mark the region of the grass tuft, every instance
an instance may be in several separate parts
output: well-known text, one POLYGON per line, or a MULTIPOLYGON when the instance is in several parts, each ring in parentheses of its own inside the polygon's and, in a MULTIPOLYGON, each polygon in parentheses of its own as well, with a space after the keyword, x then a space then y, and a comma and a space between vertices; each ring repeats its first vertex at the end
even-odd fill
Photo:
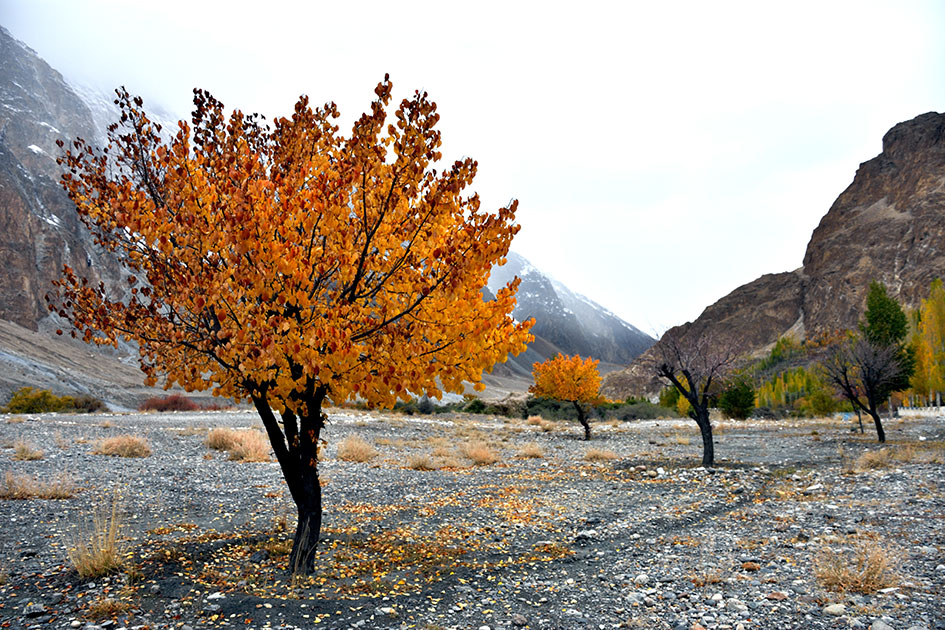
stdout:
POLYGON ((518 453, 521 458, 542 458, 545 454, 543 449, 538 443, 527 443, 522 445, 518 453))
POLYGON ((850 591, 865 594, 869 594, 881 589, 897 585, 900 577, 894 569, 899 560, 874 541, 868 540, 858 542, 854 549, 845 553, 827 549, 822 550, 814 559, 813 564, 816 577, 826 589, 838 592, 850 591))
POLYGON ((338 448, 338 458, 344 461, 357 462, 367 462, 377 456, 377 450, 358 434, 348 436, 339 443, 338 448))
POLYGON ((460 449, 462 455, 469 459, 476 465, 487 465, 492 464, 499 460, 499 457, 485 441, 475 440, 463 444, 460 449))
POLYGON ((91 517, 91 522, 79 528, 72 545, 68 551, 68 557, 79 575, 84 578, 93 578, 109 574, 122 568, 122 552, 120 538, 123 524, 120 511, 121 499, 116 493, 112 499, 110 508, 97 507, 91 517))
POLYGON ((590 448, 585 454, 584 460, 588 461, 597 462, 614 460, 619 457, 615 452, 606 449, 590 448))
POLYGON ((214 428, 209 431, 204 443, 210 449, 228 452, 228 459, 235 461, 250 462, 270 462, 270 445, 266 436, 258 430, 237 430, 226 428, 214 428))
POLYGON ((41 460, 43 457, 43 452, 32 448, 30 444, 21 440, 19 440, 14 443, 14 450, 13 459, 20 461, 30 461, 41 460))
POLYGON ((420 471, 430 471, 436 469, 436 465, 430 455, 423 453, 408 455, 407 462, 407 468, 420 471))
POLYGON ((17 500, 22 500, 35 498, 56 500, 72 498, 78 491, 74 481, 68 475, 62 474, 51 480, 43 482, 38 481, 30 475, 18 475, 8 470, 5 475, 3 484, 0 488, 0 499, 17 500))
POLYGON ((141 458, 151 456, 151 449, 149 444, 146 439, 137 436, 129 435, 119 435, 112 437, 103 439, 98 442, 91 453, 95 454, 131 458, 141 458))

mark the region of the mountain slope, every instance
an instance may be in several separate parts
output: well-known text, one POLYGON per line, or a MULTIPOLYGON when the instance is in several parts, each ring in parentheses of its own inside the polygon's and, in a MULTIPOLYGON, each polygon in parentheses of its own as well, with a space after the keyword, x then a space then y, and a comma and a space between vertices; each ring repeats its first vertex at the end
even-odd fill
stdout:
MULTIPOLYGON (((695 321, 667 332, 693 338, 700 335, 735 337, 738 352, 757 355, 766 351, 781 335, 790 334, 799 339, 814 338, 855 327, 864 309, 869 282, 876 280, 885 283, 893 296, 912 309, 926 296, 932 279, 945 276, 945 114, 931 112, 894 126, 884 137, 882 154, 860 165, 853 181, 832 205, 811 236, 801 268, 793 272, 767 275, 739 288, 706 309, 695 321)), ((653 391, 659 386, 646 364, 659 350, 658 344, 625 370, 607 375, 604 380, 604 394, 614 397, 653 391)))
POLYGON ((533 317, 537 320, 531 331, 550 347, 537 346, 535 350, 550 351, 552 346, 568 354, 578 354, 599 359, 602 363, 627 364, 652 344, 655 340, 589 299, 572 291, 559 282, 543 274, 517 253, 510 251, 506 264, 493 270, 487 285, 494 292, 517 276, 522 279, 517 295, 518 302, 513 314, 520 322, 533 317))

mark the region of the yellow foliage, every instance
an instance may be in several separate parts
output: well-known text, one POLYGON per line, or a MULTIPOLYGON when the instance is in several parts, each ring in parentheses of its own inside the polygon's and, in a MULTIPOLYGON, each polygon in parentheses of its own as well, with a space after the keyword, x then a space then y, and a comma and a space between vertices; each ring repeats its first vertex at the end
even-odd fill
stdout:
POLYGON ((416 393, 462 392, 464 380, 479 384, 483 371, 525 349, 532 321, 517 323, 511 317, 518 281, 513 281, 488 302, 480 295, 493 265, 502 262, 517 231, 515 201, 493 213, 480 210, 478 195, 465 193, 478 168, 470 157, 436 170, 441 141, 435 104, 419 91, 394 111, 395 124, 386 124, 393 85, 387 78, 376 87, 377 99, 345 138, 333 122, 339 115, 333 103, 313 110, 303 95, 290 118, 276 118, 270 128, 236 110, 226 119, 222 104, 203 91, 195 91, 193 125, 182 121, 169 140, 144 112, 141 99, 119 92, 123 123, 111 135, 107 156, 79 140, 61 161, 68 169, 62 184, 99 243, 117 254, 129 271, 126 300, 66 267, 51 306, 88 342, 115 344, 122 338, 137 343, 148 384, 163 382, 234 399, 261 399, 281 412, 316 418, 322 402, 341 403, 354 396, 387 407, 416 393))
POLYGON ((595 403, 601 400, 599 392, 602 381, 597 367, 599 362, 590 358, 584 359, 577 355, 567 356, 559 353, 556 357, 549 359, 542 363, 535 363, 533 367, 533 376, 535 383, 529 391, 537 396, 578 403, 595 403))

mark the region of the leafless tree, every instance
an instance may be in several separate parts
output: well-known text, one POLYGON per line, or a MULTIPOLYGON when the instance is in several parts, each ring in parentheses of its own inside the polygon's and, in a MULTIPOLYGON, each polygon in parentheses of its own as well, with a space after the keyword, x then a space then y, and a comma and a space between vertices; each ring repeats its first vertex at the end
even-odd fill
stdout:
POLYGON ((909 362, 903 359, 903 350, 897 345, 885 345, 873 343, 864 338, 860 337, 852 341, 835 345, 821 363, 827 377, 840 394, 849 400, 855 409, 864 411, 873 418, 880 444, 885 442, 885 434, 879 412, 879 406, 888 398, 889 394, 902 388, 904 381, 908 380, 909 362))
POLYGON ((699 425, 703 443, 702 465, 708 468, 714 466, 714 446, 709 415, 710 398, 712 386, 729 372, 736 358, 735 345, 720 337, 711 338, 706 334, 691 336, 682 334, 686 330, 670 329, 661 339, 656 350, 655 369, 657 376, 671 383, 690 404, 689 416, 699 425))

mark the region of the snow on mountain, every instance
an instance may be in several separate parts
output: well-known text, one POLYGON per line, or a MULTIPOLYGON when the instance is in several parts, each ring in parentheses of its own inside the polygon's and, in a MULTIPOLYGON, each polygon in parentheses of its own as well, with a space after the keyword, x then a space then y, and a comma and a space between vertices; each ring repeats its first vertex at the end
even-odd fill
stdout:
POLYGON ((522 278, 517 295, 518 303, 513 315, 518 321, 534 317, 536 321, 532 331, 549 351, 556 349, 562 352, 594 357, 605 363, 622 365, 630 362, 656 341, 592 300, 571 290, 563 284, 538 270, 528 260, 516 253, 510 252, 504 265, 493 269, 488 286, 493 293, 516 277, 522 278))

